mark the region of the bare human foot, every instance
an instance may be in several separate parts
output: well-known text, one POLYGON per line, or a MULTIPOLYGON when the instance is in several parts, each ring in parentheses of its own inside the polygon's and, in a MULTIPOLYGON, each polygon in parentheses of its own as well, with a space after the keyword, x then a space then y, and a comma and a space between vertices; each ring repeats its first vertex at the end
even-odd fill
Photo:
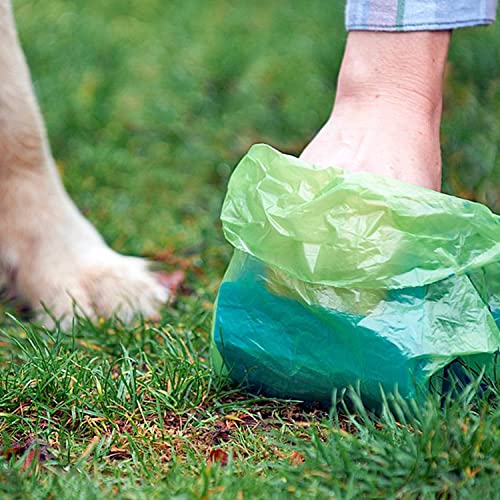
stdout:
POLYGON ((441 156, 439 134, 441 117, 443 77, 450 36, 448 31, 433 32, 393 33, 353 31, 349 34, 341 70, 339 75, 336 99, 332 113, 327 122, 302 153, 301 157, 309 162, 324 165, 331 165, 354 171, 362 170, 372 172, 440 191, 441 181, 441 156))

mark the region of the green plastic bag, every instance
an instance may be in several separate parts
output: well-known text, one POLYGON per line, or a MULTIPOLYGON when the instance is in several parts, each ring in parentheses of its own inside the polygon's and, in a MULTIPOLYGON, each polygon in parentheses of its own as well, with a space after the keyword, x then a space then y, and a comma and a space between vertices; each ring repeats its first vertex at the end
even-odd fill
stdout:
POLYGON ((231 177, 221 216, 225 236, 236 250, 219 290, 213 325, 213 361, 236 381, 273 396, 329 402, 334 389, 358 384, 366 401, 375 403, 381 400, 381 389, 390 393, 396 389, 403 397, 415 397, 429 390, 434 376, 458 359, 469 365, 493 367, 500 347, 500 218, 482 205, 366 172, 348 172, 338 168, 317 166, 279 152, 266 145, 254 145, 240 163, 231 177))

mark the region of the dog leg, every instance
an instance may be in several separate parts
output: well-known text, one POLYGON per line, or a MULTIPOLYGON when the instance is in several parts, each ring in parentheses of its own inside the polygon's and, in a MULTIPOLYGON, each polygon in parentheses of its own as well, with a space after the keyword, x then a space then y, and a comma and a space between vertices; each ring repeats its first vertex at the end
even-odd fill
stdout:
POLYGON ((0 0, 0 276, 6 276, 14 293, 40 314, 45 324, 52 325, 52 320, 42 310, 47 307, 53 316, 64 321, 66 326, 71 323, 74 305, 89 317, 117 315, 124 321, 131 320, 137 312, 146 317, 157 317, 160 306, 168 299, 168 292, 149 270, 147 260, 119 255, 109 248, 95 229, 79 212, 65 191, 57 173, 48 142, 44 125, 32 87, 30 75, 18 40, 10 0, 0 0))

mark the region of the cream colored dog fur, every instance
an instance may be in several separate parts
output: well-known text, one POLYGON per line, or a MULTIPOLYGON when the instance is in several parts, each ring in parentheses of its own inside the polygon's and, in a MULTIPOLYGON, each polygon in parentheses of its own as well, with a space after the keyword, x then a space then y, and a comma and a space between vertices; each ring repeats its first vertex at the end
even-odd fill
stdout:
POLYGON ((70 325, 74 314, 74 305, 89 317, 117 315, 128 322, 137 312, 147 317, 155 317, 160 307, 168 298, 168 292, 148 269, 148 261, 118 254, 108 247, 93 226, 82 216, 65 191, 56 171, 44 125, 34 93, 28 68, 18 40, 10 0, 0 0, 0 277, 9 289, 36 311, 47 325, 52 325, 51 315, 56 319, 62 319, 64 327, 70 325), (44 312, 44 307, 50 309, 51 316, 44 312))

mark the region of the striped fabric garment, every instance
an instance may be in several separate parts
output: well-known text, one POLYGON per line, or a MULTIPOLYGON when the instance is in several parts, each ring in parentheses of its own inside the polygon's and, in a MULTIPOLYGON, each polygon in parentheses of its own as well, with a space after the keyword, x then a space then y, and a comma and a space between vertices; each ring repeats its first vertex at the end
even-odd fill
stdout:
POLYGON ((491 24, 496 18, 497 0, 348 0, 346 10, 346 30, 400 31, 435 30, 447 30, 462 27, 491 24))

